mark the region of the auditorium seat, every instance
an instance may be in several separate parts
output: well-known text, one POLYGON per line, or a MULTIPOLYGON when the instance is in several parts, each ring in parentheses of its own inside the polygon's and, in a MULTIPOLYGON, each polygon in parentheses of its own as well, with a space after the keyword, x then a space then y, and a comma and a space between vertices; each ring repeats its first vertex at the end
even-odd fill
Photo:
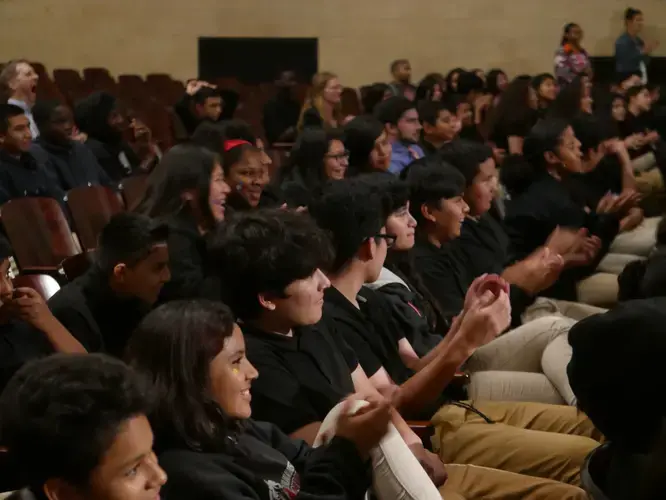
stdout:
POLYGON ((86 251, 67 258, 61 262, 59 272, 65 276, 68 281, 72 281, 86 272, 94 261, 95 251, 86 251))
POLYGON ((130 177, 124 179, 120 185, 123 198, 127 209, 131 211, 135 209, 138 204, 141 200, 146 190, 149 174, 141 174, 130 177))
POLYGON ((12 281, 15 288, 24 287, 31 288, 38 292, 46 302, 60 289, 60 286, 54 278, 48 275, 42 274, 23 274, 14 278, 12 281))
POLYGON ((124 210, 123 202, 119 194, 107 187, 101 186, 85 186, 71 189, 67 194, 67 203, 72 215, 77 235, 81 244, 86 251, 96 248, 98 235, 112 216, 124 210))
POLYGON ((64 259, 80 252, 80 248, 73 236, 65 215, 60 205, 54 198, 27 197, 9 201, 0 207, 0 218, 15 255, 19 269, 24 272, 37 272, 56 273, 59 265, 64 259))

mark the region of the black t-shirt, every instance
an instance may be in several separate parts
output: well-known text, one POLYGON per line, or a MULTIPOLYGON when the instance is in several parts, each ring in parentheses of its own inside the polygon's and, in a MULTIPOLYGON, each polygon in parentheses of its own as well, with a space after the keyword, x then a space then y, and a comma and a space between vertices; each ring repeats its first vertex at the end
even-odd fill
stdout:
POLYGON ((492 133, 490 139, 497 147, 509 152, 508 138, 514 136, 523 138, 527 136, 538 119, 538 112, 534 111, 528 115, 525 119, 517 120, 506 119, 499 122, 492 133))
POLYGON ((0 393, 9 380, 18 369, 25 363, 31 360, 48 355, 53 353, 53 348, 44 335, 25 322, 18 320, 11 320, 0 325, 0 393))
POLYGON ((334 287, 330 287, 325 292, 324 315, 322 321, 333 325, 357 355, 360 363, 369 378, 383 366, 395 383, 402 384, 414 373, 405 366, 400 356, 398 342, 405 336, 393 318, 391 306, 380 293, 363 287, 357 296, 360 310, 351 303, 334 287))
POLYGON ((259 377, 252 384, 252 402, 253 418, 270 422, 276 425, 287 435, 311 423, 322 421, 331 409, 346 396, 354 392, 351 374, 359 364, 355 354, 328 325, 321 323, 314 326, 295 329, 292 337, 262 331, 249 325, 241 325, 246 339, 247 357, 259 372, 259 377))
MULTIPOLYGON (((632 114, 631 112, 627 111, 624 121, 620 123, 620 132, 623 139, 634 134, 646 134, 650 129, 650 118, 648 114, 644 113, 637 115, 632 114)), ((652 150, 652 146, 648 144, 638 149, 630 149, 629 151, 631 158, 636 158, 648 153, 652 150)))

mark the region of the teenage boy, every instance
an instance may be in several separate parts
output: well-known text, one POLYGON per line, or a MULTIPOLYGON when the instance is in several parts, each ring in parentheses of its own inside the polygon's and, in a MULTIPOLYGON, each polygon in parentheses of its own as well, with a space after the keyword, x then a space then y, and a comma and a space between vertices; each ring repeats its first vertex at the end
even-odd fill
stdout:
MULTIPOLYGON (((413 367, 416 374, 405 365, 402 354, 406 346, 404 331, 392 320, 391 307, 382 294, 362 286, 377 279, 384 264, 388 247, 395 236, 386 234, 385 225, 388 214, 382 202, 373 203, 373 188, 362 178, 334 184, 309 210, 319 226, 331 233, 335 257, 328 273, 332 286, 325 291, 323 322, 332 325, 356 353, 373 386, 381 393, 388 393, 400 386, 401 396, 398 406, 401 412, 424 415, 442 402, 441 393, 455 371, 477 348, 499 335, 510 323, 510 307, 505 290, 482 293, 453 327, 454 334, 413 367)), ((587 418, 571 407, 531 403, 474 402, 478 411, 495 421, 491 426, 473 410, 452 404, 441 405, 433 420, 439 424, 440 455, 445 462, 466 463, 530 474, 578 484, 580 467, 591 450, 599 444, 588 436, 599 436, 587 418), (505 461, 506 456, 513 456, 515 461, 505 461), (530 416, 540 416, 533 421, 530 416), (548 464, 542 461, 546 455, 548 464)), ((449 211, 455 212, 466 205, 459 195, 448 199, 440 199, 433 203, 418 203, 412 210, 421 210, 437 217, 445 217, 449 211)), ((444 170, 438 183, 428 171, 429 181, 441 187, 447 183, 452 192, 458 184, 453 176, 444 170)))
POLYGON ((65 193, 60 186, 57 176, 31 154, 32 136, 30 129, 30 122, 23 109, 12 104, 0 103, 0 205, 12 199, 29 196, 51 197, 57 200, 64 206, 65 193))
MULTIPOLYGON (((321 322, 324 292, 330 283, 319 267, 328 265, 330 248, 323 232, 316 227, 308 215, 276 210, 243 213, 218 229, 211 247, 211 258, 218 264, 223 275, 237 284, 234 295, 229 299, 233 310, 239 316, 246 341, 248 358, 261 374, 252 386, 252 407, 254 418, 273 422, 293 437, 300 437, 312 442, 325 416, 344 396, 352 392, 377 395, 377 391, 368 378, 375 373, 365 371, 355 352, 329 322, 321 322)), ((579 498, 585 498, 584 492, 578 488, 549 480, 533 478, 502 471, 465 465, 447 465, 448 480, 440 492, 451 497, 484 500, 514 499, 579 498)), ((432 476, 441 481, 441 462, 423 450, 419 440, 396 411, 393 421, 402 437, 432 476)), ((363 200, 376 208, 379 202, 372 194, 363 200)), ((373 239, 367 246, 386 245, 373 239)))
POLYGON ((222 114, 223 101, 220 93, 216 87, 206 82, 196 80, 192 80, 187 83, 186 92, 182 99, 174 106, 174 110, 190 137, 199 124, 204 121, 217 122, 222 114))
POLYGON ((163 286, 170 278, 167 244, 168 228, 164 225, 158 225, 145 216, 132 213, 121 213, 112 218, 100 234, 95 264, 85 274, 66 285, 51 298, 48 303, 54 315, 83 345, 89 352, 102 351, 117 356, 122 356, 126 342, 134 329, 156 301, 163 286))
POLYGON ((412 71, 410 62, 406 59, 399 59, 392 62, 390 70, 393 80, 389 86, 394 96, 400 96, 405 97, 410 100, 414 100, 416 91, 416 87, 411 82, 411 73, 412 71))
POLYGON ((398 174, 411 162, 424 156, 424 152, 418 144, 421 126, 415 104, 407 98, 400 96, 396 96, 385 100, 377 105, 374 115, 383 123, 392 147, 392 153, 389 173, 398 174))
POLYGON ((33 144, 30 152, 53 173, 57 175, 61 188, 66 191, 77 187, 95 185, 102 185, 115 188, 116 184, 112 181, 98 162, 94 154, 86 145, 72 139, 72 131, 74 127, 74 120, 73 115, 69 107, 56 101, 38 101, 32 109, 34 119, 41 131, 41 135, 33 144))
POLYGON ((30 123, 30 129, 33 138, 38 137, 40 132, 35 122, 32 117, 31 110, 35 103, 37 86, 39 80, 39 76, 27 60, 21 59, 8 62, 0 72, 0 95, 7 94, 9 97, 7 103, 20 107, 24 112, 30 123))
POLYGON ((418 104, 418 113, 422 128, 420 145, 425 155, 430 155, 435 153, 445 144, 455 139, 462 128, 456 114, 457 110, 455 99, 447 99, 444 101, 424 101, 418 104))
POLYGON ((98 354, 76 355, 59 354, 27 364, 13 377, 0 398, 0 446, 7 448, 10 469, 20 487, 26 487, 38 498, 65 500, 120 499, 129 500, 154 500, 167 479, 152 450, 153 434, 146 415, 149 411, 149 395, 137 375, 120 361, 98 354))

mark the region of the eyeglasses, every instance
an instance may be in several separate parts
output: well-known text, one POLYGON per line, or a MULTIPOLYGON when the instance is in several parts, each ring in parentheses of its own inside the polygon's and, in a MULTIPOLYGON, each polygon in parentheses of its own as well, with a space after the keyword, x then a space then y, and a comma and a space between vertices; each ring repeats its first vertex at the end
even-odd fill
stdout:
POLYGON ((377 242, 382 239, 386 240, 387 247, 389 248, 393 246, 395 242, 397 237, 395 235, 389 234, 379 234, 374 237, 377 242))
POLYGON ((351 153, 347 150, 346 150, 341 153, 335 154, 325 154, 326 158, 334 159, 335 160, 339 160, 348 159, 350 154, 351 153))

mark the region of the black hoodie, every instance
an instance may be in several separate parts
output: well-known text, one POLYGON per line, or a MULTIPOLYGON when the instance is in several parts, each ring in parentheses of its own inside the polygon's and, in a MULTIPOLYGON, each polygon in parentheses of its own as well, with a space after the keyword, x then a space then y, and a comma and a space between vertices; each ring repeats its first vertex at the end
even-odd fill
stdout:
POLYGON ((109 126, 108 119, 112 111, 117 108, 117 101, 115 97, 104 92, 95 92, 78 103, 75 108, 75 120, 80 130, 88 135, 86 144, 93 152, 99 163, 113 181, 118 182, 125 177, 135 174, 140 164, 140 160, 129 144, 124 141, 121 133, 109 126))
POLYGON ((198 452, 183 448, 171 448, 159 453, 159 461, 169 478, 160 495, 166 500, 214 500, 218 499, 231 500, 251 499, 264 500, 320 499, 333 500, 362 499, 371 484, 369 461, 363 461, 350 441, 336 437, 326 446, 314 449, 299 440, 292 440, 272 424, 246 421, 244 432, 230 439, 230 452, 198 452))

